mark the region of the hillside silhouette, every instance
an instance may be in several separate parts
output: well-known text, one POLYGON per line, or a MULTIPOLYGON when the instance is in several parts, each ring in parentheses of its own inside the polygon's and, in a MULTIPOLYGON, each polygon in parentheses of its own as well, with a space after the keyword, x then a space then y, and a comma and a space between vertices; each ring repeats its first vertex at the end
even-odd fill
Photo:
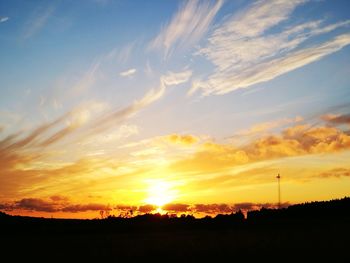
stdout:
POLYGON ((111 217, 103 219, 84 220, 72 219, 54 219, 12 216, 0 212, 0 247, 14 259, 20 258, 51 259, 60 261, 67 260, 97 260, 108 259, 112 262, 124 259, 140 260, 151 259, 155 260, 162 259, 166 261, 181 260, 186 262, 203 260, 226 261, 229 257, 232 261, 243 260, 260 260, 264 258, 273 261, 301 262, 308 261, 349 262, 348 250, 350 233, 350 197, 330 201, 314 202, 294 205, 281 209, 263 209, 256 211, 249 211, 245 217, 241 211, 227 215, 220 215, 198 219, 188 215, 173 217, 167 215, 153 214, 139 215, 131 218, 111 217))

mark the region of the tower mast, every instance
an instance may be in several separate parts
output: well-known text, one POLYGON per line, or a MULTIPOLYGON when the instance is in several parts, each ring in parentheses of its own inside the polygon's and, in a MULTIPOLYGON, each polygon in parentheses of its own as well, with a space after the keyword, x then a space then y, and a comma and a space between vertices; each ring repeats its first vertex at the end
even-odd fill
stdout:
POLYGON ((281 177, 279 173, 277 177, 276 177, 278 181, 278 209, 282 208, 281 207, 281 196, 280 185, 280 181, 281 177))

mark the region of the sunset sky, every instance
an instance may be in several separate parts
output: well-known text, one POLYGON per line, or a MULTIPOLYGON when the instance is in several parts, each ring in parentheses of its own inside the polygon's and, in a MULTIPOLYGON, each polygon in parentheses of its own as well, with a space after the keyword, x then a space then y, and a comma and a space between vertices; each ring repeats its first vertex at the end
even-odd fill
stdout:
POLYGON ((12 214, 52 217, 87 218, 98 217, 100 209, 116 215, 132 210, 136 213, 155 212, 212 214, 274 206, 278 200, 276 175, 281 174, 281 197, 284 205, 309 201, 339 198, 350 195, 350 4, 347 0, 186 1, 154 0, 18 1, 0 1, 0 210, 12 214))

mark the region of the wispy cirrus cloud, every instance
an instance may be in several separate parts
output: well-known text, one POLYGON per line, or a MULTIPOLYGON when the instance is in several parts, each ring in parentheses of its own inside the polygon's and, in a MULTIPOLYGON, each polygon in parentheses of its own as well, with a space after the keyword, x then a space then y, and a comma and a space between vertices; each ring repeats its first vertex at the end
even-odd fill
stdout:
MULTIPOLYGON (((67 138, 71 139, 80 131, 80 137, 76 138, 77 142, 81 142, 85 139, 99 135, 112 127, 118 126, 124 121, 151 104, 163 97, 167 88, 173 86, 186 82, 190 79, 192 72, 187 70, 182 72, 169 72, 160 77, 160 83, 158 89, 152 89, 145 94, 142 98, 122 109, 106 110, 103 104, 93 101, 83 103, 73 109, 51 121, 38 126, 28 133, 19 131, 8 135, 0 140, 0 163, 5 171, 11 173, 16 170, 17 165, 25 166, 47 157, 43 151, 47 147, 61 142, 67 138)), ((124 137, 139 132, 135 126, 121 126, 119 133, 115 134, 116 137, 124 137)), ((33 171, 34 174, 39 171, 33 171)))
POLYGON ((30 161, 35 157, 40 156, 39 152, 42 147, 46 147, 58 142, 67 137, 81 127, 88 123, 91 118, 100 112, 104 108, 101 108, 100 104, 92 101, 92 102, 82 104, 64 114, 61 115, 51 121, 38 126, 29 132, 21 131, 11 134, 1 140, 0 141, 0 152, 1 154, 0 163, 6 166, 12 162, 11 160, 26 163, 25 160, 30 161))
POLYGON ((181 6, 168 25, 163 28, 156 38, 152 40, 149 46, 150 49, 161 48, 164 50, 164 57, 167 58, 175 49, 179 49, 190 46, 194 44, 201 39, 202 36, 206 33, 213 21, 217 13, 223 4, 222 0, 216 1, 214 5, 206 1, 196 1, 189 1, 185 4, 181 6))
POLYGON ((98 73, 100 69, 101 65, 101 61, 100 60, 96 62, 91 64, 91 65, 86 71, 82 73, 81 77, 75 82, 71 88, 68 93, 68 96, 75 96, 80 95, 86 91, 93 86, 96 82, 98 78, 98 73))
POLYGON ((328 33, 342 27, 350 26, 349 20, 327 25, 325 20, 314 20, 286 27, 281 23, 291 18, 293 11, 307 1, 303 0, 293 1, 257 1, 246 9, 234 15, 215 30, 208 39, 208 44, 195 54, 205 56, 214 66, 214 72, 205 78, 200 78, 194 81, 188 95, 190 95, 199 90, 205 95, 214 94, 224 94, 241 88, 245 88, 258 83, 271 80, 281 75, 303 66, 309 64, 337 51, 350 44, 350 34, 339 34, 331 39, 320 40, 312 46, 301 47, 301 44, 319 35, 328 33))
POLYGON ((130 68, 132 69, 129 69, 125 71, 120 72, 119 75, 122 77, 130 77, 134 75, 135 73, 136 75, 137 70, 134 68, 130 68))
POLYGON ((137 41, 133 41, 131 42, 120 48, 120 47, 113 48, 105 57, 106 60, 111 60, 115 59, 119 62, 123 64, 127 63, 128 59, 129 61, 130 56, 133 52, 137 46, 137 41))
POLYGON ((188 81, 192 75, 192 71, 187 70, 180 72, 170 72, 160 77, 159 86, 157 89, 152 89, 147 92, 141 99, 137 100, 133 103, 121 109, 116 110, 108 113, 102 116, 95 121, 91 127, 90 133, 98 133, 104 131, 126 119, 134 115, 141 110, 155 102, 164 96, 166 89, 171 86, 178 85, 184 83, 188 81))
POLYGON ((9 17, 5 16, 1 16, 0 19, 0 23, 1 23, 5 22, 9 20, 9 17))
POLYGON ((54 5, 51 5, 45 8, 43 8, 35 11, 26 24, 24 30, 22 37, 25 40, 30 38, 34 35, 38 33, 46 24, 49 19, 52 15, 54 13, 55 7, 54 5))

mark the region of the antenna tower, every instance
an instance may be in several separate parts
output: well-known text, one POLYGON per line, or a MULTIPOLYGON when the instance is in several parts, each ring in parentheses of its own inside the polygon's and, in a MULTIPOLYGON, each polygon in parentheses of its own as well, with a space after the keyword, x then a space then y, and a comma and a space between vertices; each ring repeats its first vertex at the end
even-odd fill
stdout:
POLYGON ((278 209, 282 208, 281 207, 281 194, 280 185, 280 181, 281 177, 279 173, 277 177, 276 177, 278 181, 278 209))

